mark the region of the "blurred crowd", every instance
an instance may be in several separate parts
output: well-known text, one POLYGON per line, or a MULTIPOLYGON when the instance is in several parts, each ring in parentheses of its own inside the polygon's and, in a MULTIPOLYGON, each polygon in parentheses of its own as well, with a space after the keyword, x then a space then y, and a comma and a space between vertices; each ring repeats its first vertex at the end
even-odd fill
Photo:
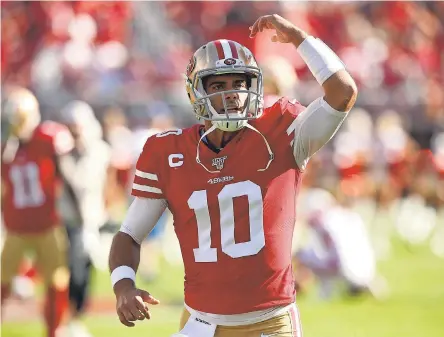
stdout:
MULTIPOLYGON (((444 2, 293 2, 276 1, 270 2, 187 2, 175 1, 153 2, 84 2, 80 1, 22 2, 2 2, 1 80, 3 89, 16 84, 28 88, 38 97, 43 118, 63 122, 62 112, 71 101, 81 101, 91 107, 103 128, 103 137, 111 148, 111 166, 115 169, 114 190, 106 197, 110 218, 119 223, 128 204, 127 195, 132 169, 146 137, 158 131, 189 126, 196 122, 184 88, 183 73, 194 50, 209 40, 221 38, 232 39, 248 47, 256 57, 264 71, 266 104, 271 105, 279 95, 287 95, 307 104, 323 93, 293 46, 273 44, 268 33, 261 34, 253 40, 249 38, 249 27, 259 15, 277 13, 326 42, 342 59, 358 84, 359 94, 357 103, 340 132, 310 163, 303 182, 301 221, 316 229, 319 208, 307 206, 320 189, 342 207, 353 207, 377 233, 371 240, 376 256, 387 254, 386 228, 377 228, 378 217, 391 216, 395 227, 403 238, 412 242, 435 238, 444 240, 443 224, 444 210, 444 2)), ((306 259, 308 252, 299 255, 299 262, 315 269, 306 259)), ((435 253, 444 256, 441 245, 434 243, 435 253)), ((157 271, 151 271, 146 278, 151 279, 157 271)))

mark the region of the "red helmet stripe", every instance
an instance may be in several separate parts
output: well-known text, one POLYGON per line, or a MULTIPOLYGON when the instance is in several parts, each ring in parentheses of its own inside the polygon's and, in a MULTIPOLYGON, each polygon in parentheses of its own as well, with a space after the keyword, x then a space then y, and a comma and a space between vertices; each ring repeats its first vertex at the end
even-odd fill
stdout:
POLYGON ((234 42, 232 41, 228 41, 231 51, 232 57, 236 59, 238 59, 239 58, 237 49, 234 42))
POLYGON ((224 53, 224 51, 220 40, 218 40, 214 42, 216 47, 219 59, 223 59, 225 58, 224 53))

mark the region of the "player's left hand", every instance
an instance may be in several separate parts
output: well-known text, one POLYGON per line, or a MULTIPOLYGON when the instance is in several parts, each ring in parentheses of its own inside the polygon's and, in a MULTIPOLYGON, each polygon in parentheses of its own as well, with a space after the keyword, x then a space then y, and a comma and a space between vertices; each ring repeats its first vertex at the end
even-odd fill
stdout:
POLYGON ((260 32, 266 29, 275 30, 275 34, 271 38, 272 42, 289 43, 293 42, 293 38, 297 27, 293 24, 287 20, 276 14, 271 15, 267 15, 259 17, 253 25, 249 27, 250 31, 250 37, 253 38, 260 32))

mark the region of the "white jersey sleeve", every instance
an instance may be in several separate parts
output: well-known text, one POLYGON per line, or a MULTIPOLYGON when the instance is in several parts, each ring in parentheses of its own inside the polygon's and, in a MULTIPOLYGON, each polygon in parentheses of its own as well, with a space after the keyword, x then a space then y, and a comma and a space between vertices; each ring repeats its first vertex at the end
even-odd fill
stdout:
POLYGON ((293 153, 297 164, 301 171, 305 169, 311 156, 315 154, 320 149, 333 137, 347 116, 347 112, 338 111, 333 108, 321 97, 314 101, 303 111, 299 115, 294 121, 290 127, 294 132, 293 153))
POLYGON ((133 240, 139 244, 145 239, 152 230, 167 207, 167 203, 165 199, 154 199, 139 197, 135 197, 129 208, 121 227, 120 231, 127 234, 133 238, 133 240))

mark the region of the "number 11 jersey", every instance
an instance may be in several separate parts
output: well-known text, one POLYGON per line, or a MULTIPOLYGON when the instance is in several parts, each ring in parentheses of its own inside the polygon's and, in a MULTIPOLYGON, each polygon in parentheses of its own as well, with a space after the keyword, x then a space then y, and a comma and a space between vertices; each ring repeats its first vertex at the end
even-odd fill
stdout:
POLYGON ((202 125, 196 125, 188 129, 169 131, 149 137, 137 162, 132 194, 139 197, 165 199, 173 216, 175 230, 181 249, 185 270, 185 303, 193 309, 208 313, 225 315, 245 313, 293 303, 295 295, 291 259, 291 247, 296 214, 295 205, 301 173, 296 164, 292 149, 293 139, 292 124, 304 107, 299 104, 294 104, 283 98, 271 107, 266 109, 260 118, 250 123, 265 136, 275 157, 266 171, 259 171, 267 166, 270 157, 265 143, 260 134, 248 128, 241 129, 218 154, 201 142, 199 146, 200 160, 208 170, 220 172, 210 173, 196 161, 197 144, 201 136, 202 125))
POLYGON ((2 161, 1 165, 2 191, 2 210, 6 229, 11 232, 24 234, 39 233, 52 227, 60 225, 61 221, 57 206, 57 199, 60 185, 62 182, 57 171, 57 157, 67 154, 73 149, 74 141, 68 129, 63 125, 50 121, 45 121, 37 127, 29 141, 15 148, 2 145, 2 161))

